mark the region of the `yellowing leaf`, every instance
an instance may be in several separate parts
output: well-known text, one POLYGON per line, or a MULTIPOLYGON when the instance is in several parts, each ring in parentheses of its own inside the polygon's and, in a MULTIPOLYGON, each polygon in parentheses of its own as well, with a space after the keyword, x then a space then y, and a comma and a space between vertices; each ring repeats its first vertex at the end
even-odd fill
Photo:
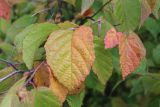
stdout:
POLYGON ((120 37, 119 51, 120 57, 120 63, 122 72, 122 76, 124 80, 125 79, 127 75, 128 75, 134 71, 139 65, 143 57, 144 58, 146 54, 146 51, 143 45, 143 44, 140 39, 136 34, 132 32, 133 33, 128 34, 130 35, 125 35, 124 33, 124 35, 120 37))
POLYGON ((152 11, 154 10, 157 0, 147 0, 150 7, 152 11))
POLYGON ((58 81, 66 87, 67 87, 70 92, 73 92, 81 87, 86 77, 89 73, 94 60, 95 55, 94 57, 93 41, 93 37, 91 28, 85 26, 81 26, 74 31, 74 32, 70 30, 60 30, 52 33, 48 39, 45 45, 46 52, 47 62, 51 68, 55 77, 56 77, 58 81))
POLYGON ((52 75, 51 74, 53 73, 51 73, 49 79, 50 77, 50 88, 53 92, 59 99, 62 104, 66 99, 66 95, 67 97, 68 91, 66 87, 65 87, 57 81, 57 79, 52 75))
POLYGON ((48 63, 45 63, 41 64, 41 65, 37 71, 34 77, 34 82, 37 87, 48 87, 52 90, 55 95, 56 96, 57 96, 60 102, 63 103, 65 100, 68 93, 68 92, 67 88, 62 85, 56 80, 51 71, 51 70, 47 64, 48 63))
POLYGON ((105 48, 112 48, 118 45, 119 43, 119 36, 121 36, 121 33, 116 31, 114 28, 111 28, 107 33, 104 40, 105 46, 105 48))
POLYGON ((141 16, 140 25, 142 25, 147 18, 152 12, 151 8, 148 3, 147 0, 141 0, 141 16))
MULTIPOLYGON (((46 63, 42 64, 39 68, 39 70, 38 68, 34 76, 34 77, 33 81, 34 79, 34 83, 37 87, 46 86, 44 87, 49 87, 50 83, 49 78, 49 72, 47 66, 47 64, 46 63)), ((37 63, 35 66, 35 69, 38 65, 37 63)))

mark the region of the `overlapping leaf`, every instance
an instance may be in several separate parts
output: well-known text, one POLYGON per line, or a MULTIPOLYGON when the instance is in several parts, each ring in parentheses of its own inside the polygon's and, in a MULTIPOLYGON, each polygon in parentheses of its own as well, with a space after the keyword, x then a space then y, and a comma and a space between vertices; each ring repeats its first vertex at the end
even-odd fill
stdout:
POLYGON ((109 79, 112 74, 113 67, 112 56, 111 52, 109 50, 105 50, 104 47, 103 41, 99 40, 101 39, 95 38, 94 43, 95 51, 95 55, 96 57, 94 62, 93 69, 94 73, 95 73, 102 84, 105 85, 107 81, 108 79, 109 81, 109 79))
POLYGON ((121 32, 117 32, 114 28, 111 28, 107 33, 104 40, 105 46, 105 48, 112 48, 118 45, 119 43, 119 39, 122 34, 121 32))
POLYGON ((53 33, 53 31, 58 29, 58 27, 56 25, 48 23, 39 23, 41 24, 37 24, 31 25, 29 26, 16 36, 16 38, 15 43, 19 51, 22 51, 23 55, 23 59, 29 69, 31 69, 32 68, 34 59, 35 53, 39 47, 47 38, 52 31, 53 33))
POLYGON ((49 67, 46 63, 42 63, 38 70, 37 71, 34 77, 34 82, 37 87, 48 87, 52 90, 55 95, 56 96, 57 96, 60 102, 63 103, 65 100, 68 93, 68 90, 56 80, 52 73, 50 68, 49 67))
POLYGON ((86 77, 89 73, 94 60, 93 38, 92 31, 89 27, 83 26, 81 26, 74 31, 74 32, 70 30, 60 30, 52 33, 48 39, 45 45, 47 60, 47 62, 50 66, 53 71, 53 73, 59 82, 69 89, 69 91, 72 92, 78 89, 79 89, 86 77))
POLYGON ((139 65, 141 61, 145 56, 146 55, 146 51, 143 45, 143 44, 140 39, 136 34, 132 32, 133 33, 130 33, 127 35, 124 34, 124 35, 120 37, 119 51, 120 57, 120 66, 121 64, 122 75, 123 79, 125 79, 127 75, 128 75, 134 71, 139 65))

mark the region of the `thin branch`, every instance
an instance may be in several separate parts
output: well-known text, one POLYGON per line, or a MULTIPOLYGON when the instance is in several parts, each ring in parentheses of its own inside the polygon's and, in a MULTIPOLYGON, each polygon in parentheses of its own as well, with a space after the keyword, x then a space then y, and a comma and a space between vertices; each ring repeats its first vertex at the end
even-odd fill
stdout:
POLYGON ((32 13, 32 17, 33 17, 38 14, 44 12, 45 12, 51 9, 52 8, 47 8, 42 10, 41 10, 33 14, 32 13))
POLYGON ((27 80, 23 86, 24 88, 29 82, 30 84, 30 82, 33 78, 37 71, 41 66, 43 63, 44 65, 44 61, 36 67, 36 69, 31 70, 32 75, 30 76, 28 80, 27 80), (32 72, 33 72, 33 73, 32 74, 32 72))
POLYGON ((103 5, 103 6, 98 9, 96 13, 95 13, 90 17, 92 18, 97 15, 100 11, 102 11, 103 8, 113 0, 110 0, 103 5))
POLYGON ((12 72, 12 73, 8 75, 3 78, 0 79, 0 83, 9 78, 13 76, 18 73, 23 72, 21 71, 16 71, 12 72))
POLYGON ((16 67, 13 63, 6 60, 0 58, 0 61, 5 63, 10 66, 15 70, 17 71, 18 69, 16 67))

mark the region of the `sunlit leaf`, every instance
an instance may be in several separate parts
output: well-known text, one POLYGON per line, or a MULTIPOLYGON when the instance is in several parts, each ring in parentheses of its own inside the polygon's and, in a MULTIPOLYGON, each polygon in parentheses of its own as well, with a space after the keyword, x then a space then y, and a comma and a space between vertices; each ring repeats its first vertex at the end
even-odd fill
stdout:
POLYGON ((143 44, 138 36, 137 34, 136 36, 136 34, 132 32, 133 33, 130 33, 127 35, 124 34, 124 35, 120 37, 119 51, 120 57, 120 63, 122 72, 122 76, 124 80, 125 79, 127 75, 128 75, 134 71, 139 65, 141 61, 145 56, 146 55, 146 51, 143 45, 143 44))
POLYGON ((47 62, 50 66, 52 70, 54 75, 61 84, 62 84, 69 89, 70 92, 74 92, 72 91, 79 89, 86 77, 89 73, 94 60, 93 40, 92 30, 88 27, 84 26, 80 26, 82 27, 77 28, 74 32, 70 30, 61 30, 53 32, 48 39, 45 45, 47 60, 47 62))

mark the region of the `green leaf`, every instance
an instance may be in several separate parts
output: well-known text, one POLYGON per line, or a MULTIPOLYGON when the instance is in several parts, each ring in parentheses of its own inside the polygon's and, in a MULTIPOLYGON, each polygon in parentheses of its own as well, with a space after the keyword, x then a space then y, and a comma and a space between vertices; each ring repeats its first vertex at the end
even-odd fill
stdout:
POLYGON ((76 3, 76 0, 63 0, 73 5, 74 7, 76 3))
POLYGON ((77 95, 70 95, 67 97, 67 101, 70 107, 81 107, 83 104, 83 99, 85 95, 85 92, 83 91, 77 95))
MULTIPOLYGON (((0 83, 0 93, 2 93, 6 91, 18 80, 20 75, 14 75, 16 76, 12 76, 12 77, 7 79, 4 81, 0 83)), ((8 75, 14 71, 14 69, 10 67, 7 67, 1 70, 0 71, 0 78, 2 78, 8 75)))
POLYGON ((138 74, 143 74, 147 73, 147 61, 144 57, 144 60, 143 58, 140 64, 133 73, 138 74))
POLYGON ((2 18, 0 18, 0 31, 4 33, 6 33, 6 32, 10 25, 10 22, 2 18))
POLYGON ((34 102, 33 106, 28 106, 31 107, 61 107, 61 105, 58 99, 53 93, 50 89, 46 88, 38 88, 40 89, 36 89, 32 90, 33 100, 34 98, 33 102, 34 102))
POLYGON ((26 32, 25 37, 23 41, 23 49, 22 54, 23 52, 23 59, 26 65, 29 69, 31 69, 33 65, 33 61, 34 59, 35 53, 43 42, 45 42, 50 33, 58 29, 59 28, 55 25, 48 23, 43 23, 39 24, 35 24, 35 26, 33 26, 32 30, 31 28, 29 32, 26 32))
POLYGON ((81 14, 82 14, 91 7, 94 2, 94 0, 82 0, 81 10, 81 14))
POLYGON ((101 83, 93 72, 90 72, 90 73, 86 79, 85 83, 87 88, 89 88, 99 92, 104 93, 105 85, 101 84, 101 83))
POLYGON ((30 92, 26 90, 20 90, 22 85, 24 84, 25 80, 25 78, 23 78, 17 82, 9 91, 3 100, 1 104, 1 107, 61 107, 61 105, 58 99, 53 93, 50 89, 46 88, 42 88, 34 89, 30 92), (23 101, 22 102, 20 101, 19 100, 17 93, 20 93, 18 92, 23 93, 23 99, 22 97, 23 101))
POLYGON ((112 103, 112 107, 127 107, 127 104, 119 97, 113 97, 111 103, 112 103))
POLYGON ((103 41, 98 38, 95 38, 94 42, 95 52, 96 58, 94 62, 93 68, 93 72, 95 73, 102 84, 105 85, 107 81, 108 81, 112 74, 113 67, 112 56, 111 52, 109 50, 105 50, 104 47, 103 41))
POLYGON ((12 42, 17 34, 23 30, 25 28, 31 24, 33 24, 36 20, 36 18, 29 15, 25 15, 23 16, 18 19, 11 25, 7 31, 7 35, 6 33, 7 36, 6 41, 11 41, 12 42))
POLYGON ((2 43, 0 43, 0 48, 3 52, 4 54, 10 57, 11 56, 15 55, 16 51, 14 49, 16 48, 14 47, 10 44, 5 42, 2 43))
POLYGON ((15 105, 15 104, 19 102, 19 100, 16 94, 17 93, 17 89, 21 87, 24 83, 25 82, 25 78, 23 78, 21 79, 12 86, 14 87, 11 87, 11 88, 6 95, 2 101, 1 105, 0 106, 1 107, 19 107, 15 105))
POLYGON ((160 28, 156 20, 150 17, 148 18, 147 19, 144 24, 144 26, 152 35, 155 39, 155 40, 158 38, 156 38, 159 32, 160 32, 159 28, 160 30, 160 28), (154 28, 154 29, 153 30, 153 28, 154 28))
POLYGON ((155 47, 152 53, 153 55, 153 59, 156 64, 160 65, 160 44, 158 45, 157 45, 156 49, 155 47))
POLYGON ((135 28, 139 25, 140 17, 141 13, 140 2, 139 0, 117 0, 115 4, 115 13, 114 11, 115 18, 118 24, 121 24, 116 27, 121 31, 130 31, 135 30, 135 28))

